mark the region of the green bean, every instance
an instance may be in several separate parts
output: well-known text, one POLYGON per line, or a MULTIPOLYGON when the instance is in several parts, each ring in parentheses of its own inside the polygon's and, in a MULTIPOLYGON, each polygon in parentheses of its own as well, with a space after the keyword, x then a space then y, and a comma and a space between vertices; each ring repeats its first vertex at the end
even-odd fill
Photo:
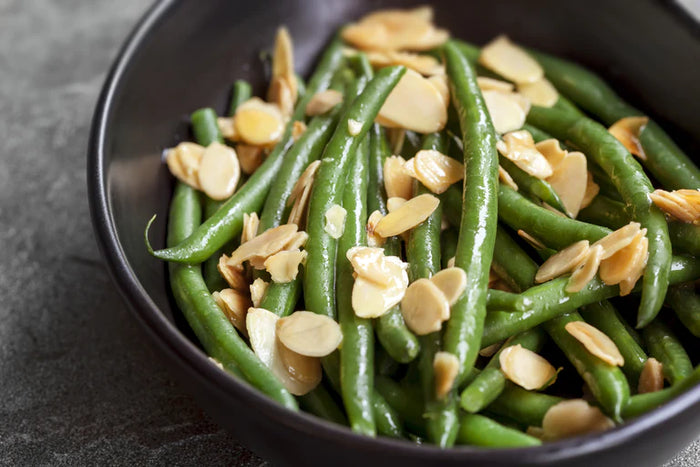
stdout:
POLYGON ((303 99, 306 97, 307 93, 307 86, 303 78, 297 73, 295 73, 297 88, 297 98, 299 99, 303 99))
POLYGON ((506 311, 523 312, 534 307, 534 303, 531 302, 530 299, 522 295, 503 291, 495 289, 487 289, 487 310, 491 311, 495 310, 500 311, 506 311))
POLYGON ((700 296, 696 293, 694 284, 686 284, 670 287, 667 296, 667 302, 673 309, 677 316, 686 328, 696 337, 700 337, 700 296))
POLYGON ((298 398, 300 406, 303 410, 311 413, 319 417, 334 423, 347 426, 347 420, 343 412, 323 384, 320 384, 312 391, 298 398))
POLYGON ((285 153, 293 141, 291 133, 294 121, 304 118, 306 105, 313 94, 326 88, 336 70, 343 61, 341 38, 336 37, 327 48, 308 85, 308 91, 302 99, 298 100, 292 118, 287 125, 280 141, 262 164, 247 181, 245 185, 223 204, 217 212, 198 227, 189 237, 178 244, 162 250, 154 251, 148 240, 148 230, 153 219, 149 223, 144 236, 149 253, 158 258, 169 261, 192 263, 201 263, 241 232, 243 213, 257 212, 261 209, 272 183, 277 177, 285 153))
POLYGON ((497 206, 498 164, 495 132, 472 67, 453 42, 448 42, 443 49, 450 83, 452 100, 458 112, 464 145, 464 162, 465 168, 463 198, 469 202, 463 202, 459 237, 455 265, 465 270, 467 277, 467 288, 452 308, 444 336, 444 350, 458 357, 461 366, 457 381, 462 380, 471 372, 478 354, 486 309, 486 293, 494 246, 497 222, 496 217, 497 206))
POLYGON ((500 278, 504 280, 514 289, 521 292, 526 290, 532 286, 538 267, 537 263, 528 256, 522 249, 500 225, 496 233, 496 240, 493 257, 492 268, 500 278))
POLYGON ((473 413, 477 413, 485 408, 499 396, 505 387, 506 380, 505 376, 500 370, 500 355, 505 348, 516 345, 520 345, 525 348, 534 352, 538 352, 544 344, 547 335, 540 328, 535 328, 514 336, 507 341, 501 348, 491 359, 482 372, 462 391, 460 400, 462 408, 468 412, 473 413))
POLYGON ((642 336, 650 355, 662 363, 664 375, 671 385, 676 384, 692 373, 693 369, 689 356, 678 339, 671 330, 657 319, 645 327, 642 331, 642 336))
POLYGON ((440 240, 441 250, 441 265, 443 269, 448 268, 448 263, 451 259, 455 257, 457 245, 458 237, 458 231, 453 228, 449 228, 441 232, 440 240))
MULTIPOLYGON (((515 312, 491 312, 487 314, 481 345, 484 347, 495 343, 561 315, 575 310, 582 306, 608 299, 619 295, 619 289, 617 285, 607 286, 597 277, 590 281, 588 285, 581 291, 573 294, 565 291, 569 278, 562 277, 531 288, 522 293, 538 305, 536 309, 521 313, 515 312)), ((691 281, 700 278, 700 262, 694 259, 675 256, 671 264, 670 283, 673 284, 691 281)), ((642 288, 638 283, 633 291, 637 292, 642 288)))
POLYGON ((629 402, 623 411, 623 418, 627 419, 634 418, 654 409, 680 395, 700 383, 700 365, 692 371, 692 373, 678 383, 670 387, 658 391, 632 396, 629 402))
MULTIPOLYGON (((297 411, 297 402, 281 383, 247 345, 212 298, 203 280, 200 267, 196 265, 178 264, 170 264, 170 282, 175 300, 206 352, 221 363, 229 371, 239 370, 249 383, 286 407, 297 411)), ((198 194, 193 188, 179 182, 176 187, 170 209, 168 244, 177 244, 194 230, 201 219, 201 208, 198 194)))
POLYGON ((573 336, 564 327, 569 323, 583 320, 578 313, 573 312, 546 322, 543 326, 550 336, 577 370, 605 412, 616 421, 620 421, 622 409, 627 405, 630 394, 630 389, 626 379, 619 367, 608 364, 592 354, 573 336))
MULTIPOLYGON (((643 115, 639 111, 626 103, 602 80, 595 74, 575 64, 538 52, 529 52, 537 59, 544 69, 547 77, 559 91, 566 95, 586 110, 601 118, 608 126, 625 117, 643 115)), ((690 188, 700 188, 700 170, 693 162, 668 136, 657 124, 650 120, 640 134, 640 142, 646 156, 643 162, 646 167, 663 186, 669 189, 690 188)))
POLYGON ((259 307, 267 310, 281 317, 287 316, 293 312, 295 306, 301 297, 303 277, 303 269, 300 269, 296 278, 290 282, 282 283, 270 282, 260 303, 259 307))
MULTIPOLYGON (((305 247, 308 254, 304 278, 304 294, 306 307, 311 311, 333 317, 335 308, 334 265, 332 261, 337 247, 336 241, 324 229, 325 214, 330 207, 340 202, 342 184, 345 179, 345 170, 351 155, 355 153, 358 144, 366 135, 383 102, 405 71, 404 67, 388 67, 379 71, 366 87, 359 85, 357 94, 363 94, 355 99, 341 118, 337 127, 326 148, 314 182, 310 199, 307 226, 309 238, 305 247), (354 134, 350 134, 349 121, 360 122, 361 128, 354 134)), ((358 81, 365 82, 360 77, 358 81)))
POLYGON ((648 357, 641 347, 630 333, 612 305, 607 300, 583 306, 580 313, 584 320, 604 333, 611 338, 619 350, 624 359, 624 364, 621 368, 630 383, 631 387, 636 388, 645 363, 648 357))
POLYGON ((232 89, 230 103, 229 101, 228 116, 234 116, 237 109, 240 105, 251 98, 252 93, 252 89, 249 83, 243 80, 237 80, 234 84, 232 89))
POLYGON ((404 384, 400 384, 389 378, 378 375, 375 379, 375 385, 377 392, 398 414, 409 431, 421 436, 425 434, 425 421, 423 417, 423 408, 421 403, 420 390, 415 386, 404 384))
POLYGON ((562 201, 559 196, 549 183, 544 180, 540 179, 529 174, 521 169, 511 161, 503 156, 499 154, 499 161, 504 170, 509 174, 517 186, 526 193, 548 204, 563 213, 569 215, 562 201))
POLYGON ((666 222, 664 216, 658 208, 653 205, 648 195, 654 188, 639 164, 623 145, 600 124, 588 118, 575 116, 552 109, 533 106, 528 115, 528 121, 552 133, 558 138, 569 140, 603 168, 615 185, 632 214, 632 218, 647 229, 648 247, 649 254, 643 278, 642 298, 638 314, 637 327, 643 327, 653 320, 663 304, 668 284, 669 266, 671 259, 671 246, 666 222))
POLYGON ((505 387, 497 399, 489 405, 488 410, 493 413, 507 417, 527 426, 541 426, 545 414, 552 406, 564 400, 563 398, 533 391, 528 391, 508 381, 505 387))
POLYGON ((504 426, 487 417, 481 415, 465 414, 460 417, 460 427, 457 438, 457 443, 469 445, 498 448, 539 446, 543 443, 540 440, 515 429, 504 426))

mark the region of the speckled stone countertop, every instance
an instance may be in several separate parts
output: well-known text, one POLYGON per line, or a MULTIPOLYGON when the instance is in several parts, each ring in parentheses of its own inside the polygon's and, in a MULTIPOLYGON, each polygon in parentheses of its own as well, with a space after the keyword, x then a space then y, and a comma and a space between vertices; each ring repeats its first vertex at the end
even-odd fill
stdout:
MULTIPOLYGON (((123 304, 106 271, 94 241, 88 209, 85 174, 85 149, 94 105, 107 70, 122 41, 149 4, 144 0, 0 0, 0 169, 0 402, 0 465, 221 465, 254 466, 266 464, 207 418, 189 395, 175 384, 146 343, 145 336, 123 304)), ((696 442, 667 464, 668 466, 700 466, 700 442, 696 442)))

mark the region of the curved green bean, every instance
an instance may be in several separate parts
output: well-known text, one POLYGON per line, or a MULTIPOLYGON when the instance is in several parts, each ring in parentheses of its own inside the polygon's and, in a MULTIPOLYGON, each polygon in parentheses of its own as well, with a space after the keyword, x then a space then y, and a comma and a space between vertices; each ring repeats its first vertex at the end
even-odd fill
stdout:
POLYGON ((510 382, 507 382, 504 389, 497 399, 490 404, 488 408, 489 412, 504 416, 527 426, 532 426, 541 427, 545 413, 554 405, 564 400, 563 398, 533 391, 528 391, 510 382))
POLYGON ((459 418, 460 426, 457 437, 457 444, 461 444, 486 447, 499 448, 537 446, 543 444, 540 440, 513 428, 504 426, 489 418, 481 415, 465 414, 459 418))
POLYGON ((678 339, 671 330, 657 319, 645 327, 642 331, 642 336, 650 355, 662 363, 664 375, 671 385, 676 384, 693 372, 693 366, 687 353, 678 339))
POLYGON ((345 414, 335 401, 332 396, 322 383, 312 391, 298 398, 300 406, 303 410, 311 413, 319 417, 334 423, 347 426, 347 420, 345 414))
POLYGON ((700 296, 696 293, 694 284, 686 284, 670 287, 667 296, 667 302, 673 309, 677 316, 686 328, 696 337, 700 337, 700 296))
POLYGON ((502 226, 499 226, 496 233, 496 239, 492 264, 492 268, 500 278, 504 280, 514 289, 521 292, 526 290, 532 286, 536 274, 539 266, 512 238, 504 229, 502 226))
POLYGON ((672 386, 658 391, 632 396, 629 401, 622 414, 625 419, 634 418, 654 409, 678 396, 699 384, 700 384, 700 365, 693 370, 691 374, 676 384, 672 386))

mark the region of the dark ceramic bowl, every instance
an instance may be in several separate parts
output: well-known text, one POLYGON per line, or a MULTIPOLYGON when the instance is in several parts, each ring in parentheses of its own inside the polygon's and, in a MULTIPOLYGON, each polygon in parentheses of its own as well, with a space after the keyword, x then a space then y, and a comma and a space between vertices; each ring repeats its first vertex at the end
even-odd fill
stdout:
MULTIPOLYGON (((374 2, 366 0, 274 0, 159 1, 145 16, 129 38, 110 71, 96 109, 89 148, 88 177, 93 220, 100 246, 119 290, 181 383, 192 392, 208 413, 254 451, 277 465, 467 465, 494 466, 566 464, 570 466, 605 465, 658 465, 700 434, 700 386, 643 417, 607 432, 529 449, 489 450, 462 447, 446 450, 386 439, 369 439, 302 413, 289 412, 245 384, 210 364, 169 299, 164 264, 148 256, 143 239, 144 225, 155 212, 159 217, 151 233, 156 247, 162 246, 172 181, 161 161, 161 150, 187 138, 187 115, 196 108, 209 105, 223 112, 231 83, 239 77, 262 86, 264 79, 258 51, 270 47, 278 24, 287 24, 294 39, 299 71, 310 71, 315 58, 338 25, 372 9, 401 2, 374 2)), ((668 127, 686 149, 695 149, 700 132, 700 114, 695 103, 700 102, 700 43, 696 24, 668 4, 650 1, 604 1, 569 2, 537 0, 485 2, 451 0, 434 2, 438 24, 471 41, 482 43, 503 31, 522 42, 581 62, 597 70, 626 97, 668 127)))

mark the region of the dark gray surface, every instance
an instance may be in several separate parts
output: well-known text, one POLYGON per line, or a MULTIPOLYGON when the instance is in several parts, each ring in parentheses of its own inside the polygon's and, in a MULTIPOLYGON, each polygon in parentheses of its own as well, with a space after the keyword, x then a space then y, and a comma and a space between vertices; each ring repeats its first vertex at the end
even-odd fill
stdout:
MULTIPOLYGON (((0 0, 0 104, 3 110, 0 129, 0 355, 0 465, 131 465, 135 464, 256 466, 264 463, 238 444, 235 439, 212 423, 165 372, 109 280, 92 235, 85 184, 85 148, 93 106, 108 67, 123 39, 148 5, 144 0, 0 0)), ((700 466, 700 442, 695 442, 667 466, 700 466)))

